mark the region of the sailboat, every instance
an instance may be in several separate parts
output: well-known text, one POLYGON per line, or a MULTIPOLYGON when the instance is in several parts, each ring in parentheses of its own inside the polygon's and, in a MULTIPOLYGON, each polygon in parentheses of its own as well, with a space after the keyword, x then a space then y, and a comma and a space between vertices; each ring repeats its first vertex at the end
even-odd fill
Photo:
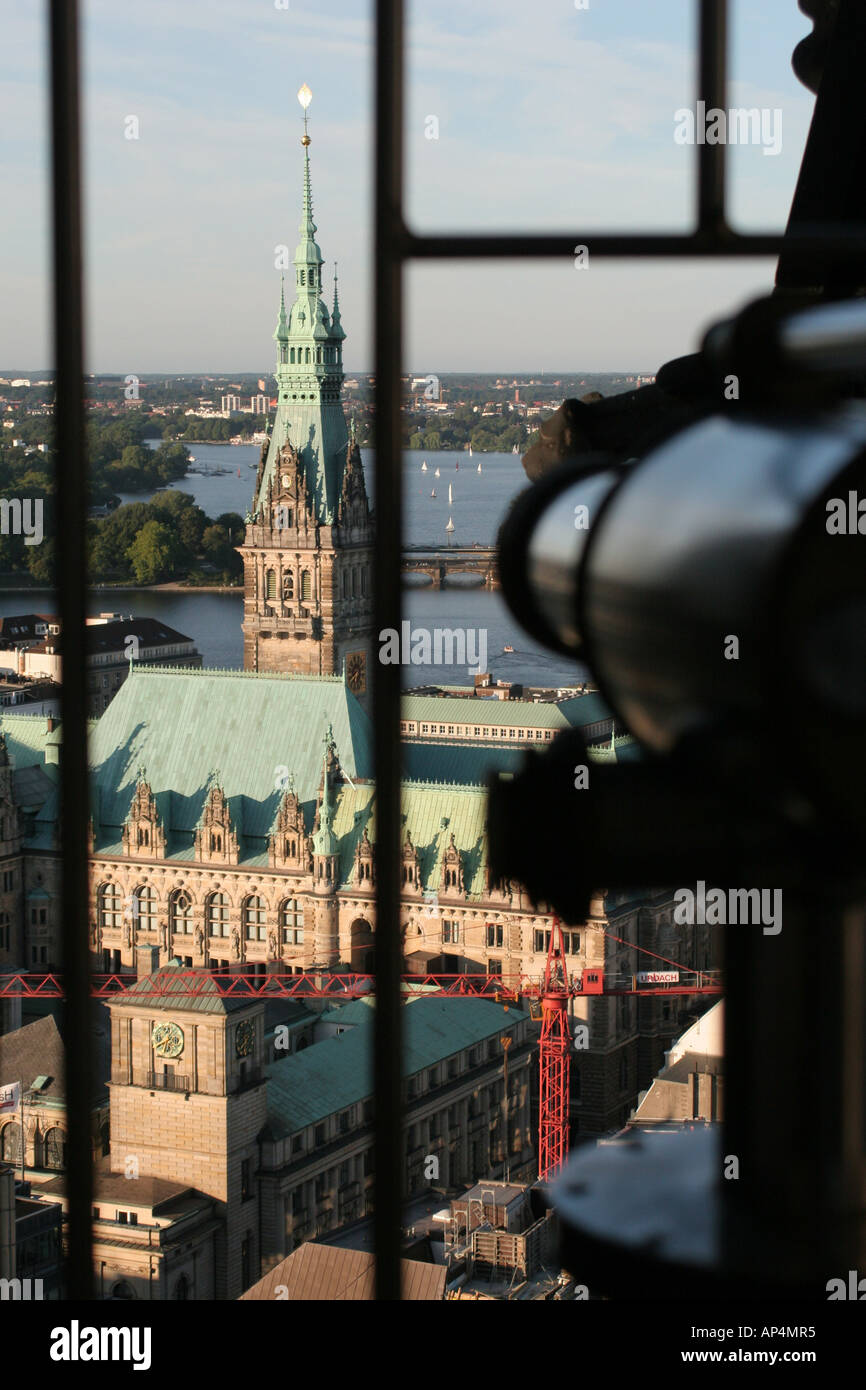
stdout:
POLYGON ((453 520, 450 516, 447 524, 445 529, 448 534, 453 533, 455 529, 453 520))
POLYGON ((477 467, 477 473, 481 474, 482 470, 482 465, 480 461, 477 467))
POLYGON ((448 493, 449 506, 453 505, 453 501, 452 488, 451 484, 449 482, 448 493))
POLYGON ((434 476, 438 478, 440 475, 440 470, 437 466, 434 476))
POLYGON ((512 449, 512 453, 514 454, 518 454, 519 452, 518 446, 515 444, 512 449))
POLYGON ((434 488, 431 492, 431 498, 436 498, 436 492, 434 488))
POLYGON ((459 471, 459 461, 455 461, 455 469, 459 471))
POLYGON ((472 447, 470 442, 469 447, 469 456, 472 457, 472 447))
POLYGON ((422 463, 421 471, 428 471, 427 468, 427 464, 425 459, 422 463))
POLYGON ((241 472, 240 468, 238 468, 237 473, 237 477, 240 478, 241 476, 241 472))

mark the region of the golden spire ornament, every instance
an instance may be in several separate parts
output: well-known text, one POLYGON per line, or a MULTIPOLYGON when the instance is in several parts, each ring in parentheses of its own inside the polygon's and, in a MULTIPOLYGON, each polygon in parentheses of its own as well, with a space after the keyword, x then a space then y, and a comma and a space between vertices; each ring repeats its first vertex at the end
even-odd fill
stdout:
POLYGON ((299 90, 297 94, 300 103, 304 110, 304 134, 301 142, 304 147, 309 146, 310 142, 307 127, 307 109, 312 99, 312 92, 305 82, 299 90))

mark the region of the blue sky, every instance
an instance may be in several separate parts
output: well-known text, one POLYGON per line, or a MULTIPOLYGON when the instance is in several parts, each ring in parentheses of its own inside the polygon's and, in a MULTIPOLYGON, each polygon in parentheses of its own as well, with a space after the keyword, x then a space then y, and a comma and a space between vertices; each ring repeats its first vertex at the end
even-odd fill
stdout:
MULTIPOLYGON (((539 262, 423 265, 408 271, 407 368, 417 372, 653 369, 667 358, 693 349, 707 323, 772 285, 772 261, 664 264, 591 261, 592 230, 688 227, 692 214, 694 149, 674 143, 674 110, 693 103, 694 0, 592 0, 581 10, 570 0, 442 0, 409 4, 409 77, 406 116, 408 219, 419 230, 469 228, 587 231, 590 268, 539 262), (438 119, 439 139, 426 139, 430 115, 438 119)), ((295 244, 301 187, 301 111, 295 93, 304 80, 314 91, 310 120, 315 215, 327 271, 339 260, 346 365, 360 371, 371 366, 372 8, 358 0, 225 0, 84 0, 88 366, 95 372, 269 371, 279 289, 274 247, 295 244), (136 115, 141 138, 124 139, 124 121, 136 115)), ((44 17, 41 4, 0 0, 0 170, 5 204, 0 241, 0 367, 50 366, 47 101, 44 17)), ((792 76, 789 54, 810 26, 793 0, 733 2, 729 105, 782 110, 782 151, 773 158, 754 145, 730 148, 730 202, 734 224, 752 229, 784 225, 808 127, 813 98, 792 76)))

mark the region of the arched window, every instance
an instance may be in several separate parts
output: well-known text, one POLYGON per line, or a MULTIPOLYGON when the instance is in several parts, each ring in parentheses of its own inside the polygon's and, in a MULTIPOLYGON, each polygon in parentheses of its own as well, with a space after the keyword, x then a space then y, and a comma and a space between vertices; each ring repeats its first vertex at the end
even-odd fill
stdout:
POLYGON ((275 599, 277 595, 277 589, 276 572, 272 569, 268 569, 266 573, 265 592, 266 599, 275 599))
POLYGON ((149 827, 145 825, 139 825, 138 830, 137 839, 139 847, 149 847, 150 842, 149 837, 149 827))
POLYGON ((349 598, 349 578, 348 571, 344 570, 342 573, 342 598, 349 598))
POLYGON ((0 1132, 0 1160, 17 1167, 22 1163, 22 1146, 23 1138, 21 1125, 13 1122, 5 1125, 0 1132))
POLYGON ((120 1280, 115 1283, 111 1289, 111 1297, 115 1299, 120 1299, 130 1301, 135 1300, 136 1296, 133 1287, 128 1281, 120 1280))
POLYGON ((303 269, 299 271, 300 281, 300 285, 303 286, 306 284, 306 273, 303 269))
POLYGON ((118 885, 111 883, 102 886, 98 891, 98 903, 99 925, 104 929, 120 929, 122 922, 122 912, 121 895, 118 885))
POLYGON ((286 601, 294 599, 294 577, 292 571, 286 571, 283 576, 283 597, 286 601))
POLYGON ((311 352, 309 346, 305 350, 305 363, 309 364, 311 360, 311 352))
POLYGON ((361 597, 367 597, 367 566, 361 566, 361 597))
POLYGON ((211 853, 222 853, 222 836, 221 832, 212 832, 210 836, 210 849, 211 853))
POLYGON ((282 902, 279 915, 282 944, 287 945, 302 945, 304 941, 304 914, 303 899, 289 899, 282 902))
POLYGON ((207 933, 211 937, 228 937, 230 930, 229 920, 230 910, 228 899, 225 894, 216 891, 207 899, 206 910, 207 933))
POLYGON ((157 906, 155 893, 149 885, 145 885, 138 889, 136 893, 138 928, 142 932, 155 932, 157 928, 157 906))
POLYGON ((293 365, 295 362, 295 349, 293 346, 290 350, 290 361, 293 365))
POLYGON ((358 589, 357 569, 354 566, 351 571, 351 589, 352 597, 357 597, 358 589))
POLYGON ((43 1166, 47 1169, 61 1170, 65 1168, 66 1152, 66 1134, 61 1128, 54 1126, 47 1131, 43 1143, 43 1166))
POLYGON ((191 934, 193 930, 192 913, 192 902, 188 893, 183 890, 176 890, 171 896, 169 908, 170 912, 170 925, 172 933, 191 934))
POLYGON ((283 854, 284 858, 293 858, 297 856, 297 841, 295 837, 287 838, 284 841, 284 849, 283 854))
POLYGON ((174 1300, 185 1301, 189 1300, 189 1281, 185 1275, 181 1275, 176 1283, 173 1296, 174 1300))
POLYGON ((312 590, 311 575, 310 571, 304 570, 301 576, 301 591, 300 596, 302 603, 311 599, 312 590))
POLYGON ((316 357, 317 363, 321 364, 322 360, 322 350, 319 346, 316 351, 316 357))
POLYGON ((243 920, 246 939, 250 941, 264 941, 266 937, 267 912, 265 901, 256 895, 252 895, 245 900, 243 910, 243 920))

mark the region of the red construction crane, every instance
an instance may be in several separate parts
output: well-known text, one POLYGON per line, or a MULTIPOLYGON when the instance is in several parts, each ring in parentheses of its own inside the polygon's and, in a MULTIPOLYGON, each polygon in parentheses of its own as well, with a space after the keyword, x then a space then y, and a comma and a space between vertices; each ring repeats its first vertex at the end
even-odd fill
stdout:
POLYGON ((567 1012, 570 989, 565 967, 565 951, 559 919, 554 918, 549 943, 541 997, 542 1023, 539 1051, 540 1061, 539 1094, 539 1179, 546 1182, 557 1173, 567 1159, 569 1144, 569 1094, 571 1034, 567 1012))
MULTIPOLYGON (((720 971, 686 971, 676 963, 629 942, 624 943, 675 968, 612 977, 599 968, 585 968, 569 981, 560 921, 554 919, 543 980, 520 975, 453 974, 405 975, 400 983, 405 996, 438 994, 453 998, 485 998, 505 1005, 526 998, 540 1001, 542 1028, 540 1042, 539 1178, 549 1181, 566 1162, 569 1146, 569 1085, 571 1032, 568 1019, 568 999, 592 995, 719 995, 722 989, 720 971)), ((143 981, 130 974, 93 974, 90 993, 97 999, 111 999, 135 986, 138 998, 196 998, 216 987, 219 995, 238 998, 290 999, 315 998, 347 1001, 375 991, 375 975, 314 970, 297 974, 245 974, 178 967, 171 969, 162 968, 143 981)), ((59 999, 65 994, 59 974, 18 973, 0 976, 0 998, 59 999)))

